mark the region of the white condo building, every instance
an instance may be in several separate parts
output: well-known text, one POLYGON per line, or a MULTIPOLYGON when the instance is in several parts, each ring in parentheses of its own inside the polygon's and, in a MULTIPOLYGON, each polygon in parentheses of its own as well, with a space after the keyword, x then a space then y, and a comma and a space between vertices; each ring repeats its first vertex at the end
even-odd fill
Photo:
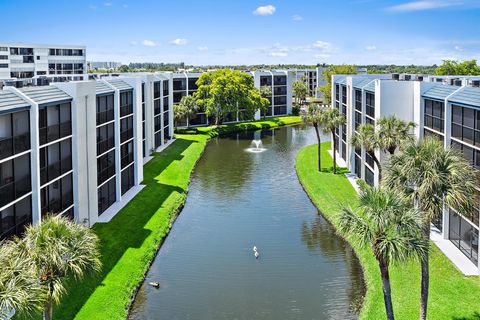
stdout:
MULTIPOLYGON (((378 170, 371 155, 363 149, 355 149, 351 144, 351 138, 360 124, 369 123, 373 125, 381 117, 394 115, 406 121, 412 121, 416 123, 415 135, 418 140, 426 136, 434 136, 441 140, 446 147, 453 146, 461 150, 475 168, 480 169, 480 77, 447 76, 395 75, 357 75, 353 76, 337 75, 332 76, 332 107, 338 108, 346 117, 348 124, 337 129, 333 138, 338 142, 338 155, 346 164, 350 171, 371 185, 379 185, 378 170)), ((479 192, 472 196, 476 199, 479 210, 471 217, 446 207, 442 216, 434 222, 436 233, 432 231, 432 238, 453 262, 466 274, 480 274, 480 265, 478 254, 480 210, 480 185, 479 192)), ((377 151, 375 155, 380 162, 387 160, 387 154, 377 151)))
POLYGON ((17 43, 0 43, 0 83, 15 83, 15 85, 20 87, 32 84, 38 85, 47 84, 53 80, 57 82, 64 80, 84 80, 83 75, 87 74, 86 55, 86 46, 52 45, 40 45, 17 43))
POLYGON ((142 189, 143 164, 150 159, 152 151, 162 149, 173 138, 173 123, 171 85, 171 73, 160 75, 153 74, 131 77, 104 78, 96 81, 82 81, 55 83, 50 85, 24 88, 6 87, 0 93, 0 239, 21 233, 26 224, 37 223, 46 212, 62 214, 90 227, 97 222, 109 221, 120 209, 142 189))

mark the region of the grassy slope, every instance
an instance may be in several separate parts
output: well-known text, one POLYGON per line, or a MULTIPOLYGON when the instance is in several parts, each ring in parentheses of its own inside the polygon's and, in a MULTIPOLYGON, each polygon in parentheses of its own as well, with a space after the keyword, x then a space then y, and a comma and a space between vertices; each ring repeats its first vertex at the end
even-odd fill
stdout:
MULTIPOLYGON (((431 268, 429 310, 429 319, 467 319, 476 320, 480 319, 480 277, 464 277, 446 257, 432 244, 430 268, 431 268)), ((315 171, 317 158, 316 153, 316 145, 309 146, 301 150, 297 156, 296 165, 298 176, 306 191, 320 211, 334 224, 336 214, 342 205, 356 206, 357 195, 350 183, 343 174, 333 175, 331 172, 332 160, 327 151, 330 147, 329 141, 322 144, 322 166, 324 170, 320 173, 315 171)), ((394 310, 397 319, 417 319, 419 306, 419 287, 420 279, 418 262, 412 261, 406 264, 394 266, 391 271, 392 290, 394 310)), ((385 319, 383 298, 378 266, 369 248, 356 248, 355 249, 364 269, 364 274, 368 289, 360 319, 385 319)))
POLYGON ((172 223, 185 200, 191 172, 202 153, 209 138, 217 135, 238 131, 277 127, 282 125, 300 123, 300 117, 279 117, 255 122, 230 124, 217 127, 203 127, 196 130, 203 134, 192 135, 177 135, 177 140, 163 152, 155 155, 153 159, 144 166, 144 180, 145 188, 108 223, 97 223, 93 229, 101 240, 101 249, 103 268, 100 274, 86 278, 81 283, 71 282, 68 289, 69 294, 62 301, 60 306, 55 309, 54 319, 125 319, 133 290, 143 280, 143 276, 155 255, 158 248, 170 229, 172 223))

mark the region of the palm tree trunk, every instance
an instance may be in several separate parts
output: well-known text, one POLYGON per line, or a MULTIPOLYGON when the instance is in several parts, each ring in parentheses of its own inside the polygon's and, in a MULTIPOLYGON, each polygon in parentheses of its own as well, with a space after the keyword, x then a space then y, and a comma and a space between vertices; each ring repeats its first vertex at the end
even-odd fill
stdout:
MULTIPOLYGON (((420 320, 426 320, 427 315, 427 311, 429 291, 429 249, 426 250, 425 256, 421 260, 421 283, 420 314, 420 320)), ((427 222, 423 227, 424 235, 427 238, 425 239, 428 243, 430 232, 430 222, 427 222)))
POLYGON ((318 144, 317 148, 318 164, 318 170, 320 173, 321 169, 321 139, 319 131, 318 126, 317 124, 314 124, 314 126, 317 138, 318 144))
POLYGON ((187 130, 189 127, 189 116, 186 117, 187 125, 187 130))
POLYGON ((392 302, 391 297, 391 290, 390 283, 388 266, 383 260, 379 260, 379 264, 381 275, 383 292, 387 318, 389 320, 394 320, 394 315, 392 302))
POLYGON ((44 308, 44 320, 52 320, 52 302, 50 297, 46 300, 44 308))
POLYGON ((370 154, 372 154, 372 157, 374 161, 377 166, 379 174, 379 181, 381 181, 382 177, 382 168, 378 159, 374 153, 374 151, 370 154))
POLYGON ((336 153, 337 145, 335 137, 335 129, 331 130, 331 131, 333 139, 333 174, 336 174, 336 153))

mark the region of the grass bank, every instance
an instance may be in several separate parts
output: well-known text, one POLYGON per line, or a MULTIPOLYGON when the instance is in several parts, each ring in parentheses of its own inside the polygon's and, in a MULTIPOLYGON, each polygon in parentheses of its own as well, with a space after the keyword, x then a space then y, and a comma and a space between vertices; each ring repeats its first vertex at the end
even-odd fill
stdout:
MULTIPOLYGON (((456 268, 439 250, 432 242, 431 247, 430 270, 430 293, 428 311, 428 319, 475 320, 480 320, 480 277, 465 277, 456 268)), ((332 174, 332 159, 327 150, 330 149, 330 143, 325 141, 322 145, 321 159, 323 169, 321 173, 315 170, 317 166, 316 144, 306 147, 299 152, 296 159, 296 169, 300 181, 313 202, 326 218, 334 225, 336 224, 336 217, 342 205, 357 206, 357 194, 343 173, 347 170, 342 168, 337 176, 332 174)), ((418 262, 412 261, 405 264, 392 266, 391 274, 393 305, 396 319, 418 319, 420 288, 420 268, 418 262)), ((361 314, 360 319, 386 319, 385 315, 382 290, 378 265, 373 256, 370 248, 354 247, 362 265, 367 286, 367 292, 361 314)))
POLYGON ((280 117, 270 117, 263 120, 254 121, 237 123, 225 124, 217 126, 192 127, 187 129, 185 128, 176 129, 176 132, 180 133, 189 134, 206 134, 212 137, 243 131, 247 131, 273 128, 288 125, 298 124, 301 123, 301 118, 298 116, 284 116, 280 117))
POLYGON ((103 268, 100 273, 86 278, 82 281, 69 283, 67 290, 68 294, 54 310, 54 319, 126 319, 128 307, 135 289, 141 282, 163 240, 166 236, 186 199, 190 176, 209 139, 218 135, 247 130, 267 129, 300 122, 300 117, 278 117, 260 121, 223 125, 216 127, 208 127, 196 128, 194 134, 177 134, 177 140, 164 151, 156 154, 144 167, 144 182, 145 188, 107 223, 98 223, 92 228, 100 239, 103 268))

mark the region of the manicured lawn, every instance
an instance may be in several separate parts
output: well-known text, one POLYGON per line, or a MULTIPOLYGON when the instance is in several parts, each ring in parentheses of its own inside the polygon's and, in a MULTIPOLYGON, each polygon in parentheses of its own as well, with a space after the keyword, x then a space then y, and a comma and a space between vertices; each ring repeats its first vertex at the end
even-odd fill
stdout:
POLYGON ((125 319, 127 315, 127 307, 129 303, 134 289, 141 281, 160 244, 168 232, 175 217, 185 200, 187 191, 190 174, 203 151, 208 139, 208 135, 180 135, 175 142, 160 154, 156 154, 154 158, 144 166, 144 180, 145 188, 108 223, 97 223, 93 228, 95 232, 101 239, 101 249, 103 268, 101 273, 87 278, 80 283, 74 283, 68 288, 69 295, 63 299, 60 306, 55 309, 54 319, 125 319))
POLYGON ((255 121, 249 122, 226 124, 217 126, 193 127, 188 129, 177 129, 178 132, 183 133, 200 133, 207 134, 213 137, 240 131, 254 130, 274 128, 276 127, 301 123, 301 118, 298 116, 284 116, 280 117, 268 117, 264 120, 255 121))
MULTIPOLYGON (((429 319, 480 320, 480 277, 464 277, 432 242, 431 247, 430 272, 430 292, 428 314, 429 319)), ((335 225, 336 216, 342 206, 355 206, 357 202, 357 194, 344 174, 333 175, 331 171, 332 165, 332 159, 327 151, 330 147, 330 142, 322 143, 322 173, 315 170, 317 166, 316 145, 309 146, 301 150, 297 156, 296 163, 296 168, 300 181, 314 203, 327 219, 335 225)), ((391 275, 393 303, 396 319, 418 319, 420 283, 419 262, 412 261, 405 264, 392 266, 391 275)), ((370 248, 362 248, 354 247, 362 264, 367 285, 367 292, 360 319, 386 319, 385 315, 382 291, 378 266, 373 256, 370 248)), ((343 168, 340 172, 347 172, 343 168)))
POLYGON ((80 282, 71 282, 68 286, 68 295, 62 299, 61 304, 55 309, 54 319, 126 319, 127 309, 134 290, 142 281, 143 277, 178 213, 185 201, 191 172, 203 152, 208 140, 217 135, 239 131, 271 128, 300 122, 300 117, 278 117, 260 121, 224 125, 216 127, 202 127, 195 131, 200 134, 177 134, 177 140, 161 153, 155 154, 154 158, 144 166, 144 179, 143 184, 147 186, 108 223, 97 223, 93 229, 100 239, 103 268, 101 273, 86 278, 80 282))

